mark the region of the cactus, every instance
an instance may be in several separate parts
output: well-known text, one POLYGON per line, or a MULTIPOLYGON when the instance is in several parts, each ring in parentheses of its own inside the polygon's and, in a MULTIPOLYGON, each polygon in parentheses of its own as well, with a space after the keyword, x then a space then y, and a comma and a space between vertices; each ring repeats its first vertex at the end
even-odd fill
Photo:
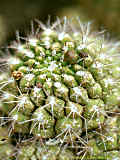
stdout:
POLYGON ((17 40, 8 46, 10 54, 7 58, 4 58, 5 64, 1 62, 0 87, 0 122, 0 159, 11 160, 15 159, 22 160, 66 160, 79 159, 83 160, 90 159, 103 159, 107 160, 120 159, 120 117, 120 89, 119 85, 120 71, 119 55, 120 43, 112 40, 112 41, 105 39, 103 32, 93 32, 91 28, 91 23, 82 23, 79 18, 76 20, 70 20, 65 17, 61 20, 57 18, 56 22, 51 25, 49 20, 47 26, 37 20, 39 25, 37 30, 32 32, 27 38, 23 38, 17 35, 17 40))

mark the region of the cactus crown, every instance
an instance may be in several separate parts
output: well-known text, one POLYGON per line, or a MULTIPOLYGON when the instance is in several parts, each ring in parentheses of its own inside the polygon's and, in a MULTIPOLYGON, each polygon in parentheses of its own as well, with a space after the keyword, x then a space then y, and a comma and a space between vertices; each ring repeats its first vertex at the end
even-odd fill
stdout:
MULTIPOLYGON (((119 146, 120 142, 120 128, 119 123, 120 105, 120 89, 119 85, 120 71, 119 55, 120 43, 106 40, 103 35, 103 32, 92 32, 90 28, 90 22, 86 23, 82 23, 78 18, 76 25, 76 21, 69 20, 65 17, 63 20, 57 19, 56 22, 51 25, 49 20, 47 26, 37 20, 39 26, 36 32, 32 32, 27 38, 20 40, 20 36, 17 36, 17 40, 9 46, 11 55, 6 58, 5 61, 7 68, 6 72, 1 72, 0 79, 0 93, 1 97, 0 102, 0 118, 1 122, 0 127, 0 144, 2 148, 1 153, 2 159, 14 159, 15 156, 19 160, 43 159, 47 160, 51 159, 56 160, 69 160, 74 159, 76 155, 81 159, 99 158, 106 159, 120 158, 119 146), (18 143, 18 135, 20 135, 22 142, 18 143), (16 148, 18 152, 14 152, 16 148), (32 136, 32 143, 30 140, 32 136)), ((5 64, 1 64, 1 68, 5 64)))

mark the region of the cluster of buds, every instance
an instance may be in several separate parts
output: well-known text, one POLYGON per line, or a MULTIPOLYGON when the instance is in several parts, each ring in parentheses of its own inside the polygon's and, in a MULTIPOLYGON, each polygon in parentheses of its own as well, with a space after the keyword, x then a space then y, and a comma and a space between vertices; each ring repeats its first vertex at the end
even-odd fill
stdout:
POLYGON ((37 20, 39 25, 37 30, 32 32, 27 38, 23 38, 17 35, 17 40, 9 46, 11 55, 6 58, 5 64, 1 63, 1 69, 6 65, 7 66, 6 70, 0 73, 0 136, 0 154, 2 158, 7 160, 16 158, 19 160, 39 160, 37 159, 46 160, 71 160, 76 158, 85 159, 107 159, 112 160, 115 158, 120 159, 120 104, 120 67, 119 56, 120 43, 118 42, 110 41, 105 39, 102 32, 93 32, 90 27, 90 22, 86 23, 81 23, 80 19, 74 20, 68 20, 65 16, 63 20, 57 19, 56 22, 51 25, 49 20, 47 26, 37 20))

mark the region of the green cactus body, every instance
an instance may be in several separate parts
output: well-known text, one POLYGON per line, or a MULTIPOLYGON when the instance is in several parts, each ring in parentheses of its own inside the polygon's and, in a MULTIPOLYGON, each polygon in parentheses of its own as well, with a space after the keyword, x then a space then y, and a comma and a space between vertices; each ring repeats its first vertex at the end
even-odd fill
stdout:
POLYGON ((17 41, 10 45, 11 51, 15 53, 7 60, 8 70, 0 75, 0 93, 1 97, 0 102, 0 119, 1 123, 0 128, 0 155, 2 155, 2 159, 9 159, 13 160, 15 157, 19 160, 65 160, 80 159, 84 160, 89 159, 94 159, 98 158, 107 160, 116 158, 118 160, 120 159, 120 122, 119 118, 120 112, 120 72, 119 54, 118 54, 120 46, 118 42, 110 42, 97 33, 90 30, 90 22, 83 24, 78 19, 76 24, 65 18, 62 20, 57 19, 57 21, 52 25, 45 26, 42 22, 38 22, 41 29, 40 33, 30 35, 24 42, 17 41), (19 142, 18 135, 21 135, 21 142, 19 142), (8 130, 4 136, 3 132, 4 130, 8 130), (32 142, 28 141, 32 136, 32 142))

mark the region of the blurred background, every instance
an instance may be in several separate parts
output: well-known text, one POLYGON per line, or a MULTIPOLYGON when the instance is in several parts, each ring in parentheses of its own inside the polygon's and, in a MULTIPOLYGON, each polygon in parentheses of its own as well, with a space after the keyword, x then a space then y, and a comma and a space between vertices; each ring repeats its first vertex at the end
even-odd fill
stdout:
POLYGON ((106 30, 110 32, 111 37, 116 37, 120 40, 120 0, 0 0, 0 46, 1 46, 5 43, 7 43, 12 40, 13 40, 15 35, 15 31, 18 30, 22 33, 26 33, 28 29, 29 27, 30 29, 30 20, 34 19, 36 18, 41 20, 45 23, 49 15, 51 15, 53 21, 57 15, 61 17, 65 16, 69 17, 76 16, 80 16, 82 20, 92 20, 98 30, 101 29, 108 29, 106 30))

